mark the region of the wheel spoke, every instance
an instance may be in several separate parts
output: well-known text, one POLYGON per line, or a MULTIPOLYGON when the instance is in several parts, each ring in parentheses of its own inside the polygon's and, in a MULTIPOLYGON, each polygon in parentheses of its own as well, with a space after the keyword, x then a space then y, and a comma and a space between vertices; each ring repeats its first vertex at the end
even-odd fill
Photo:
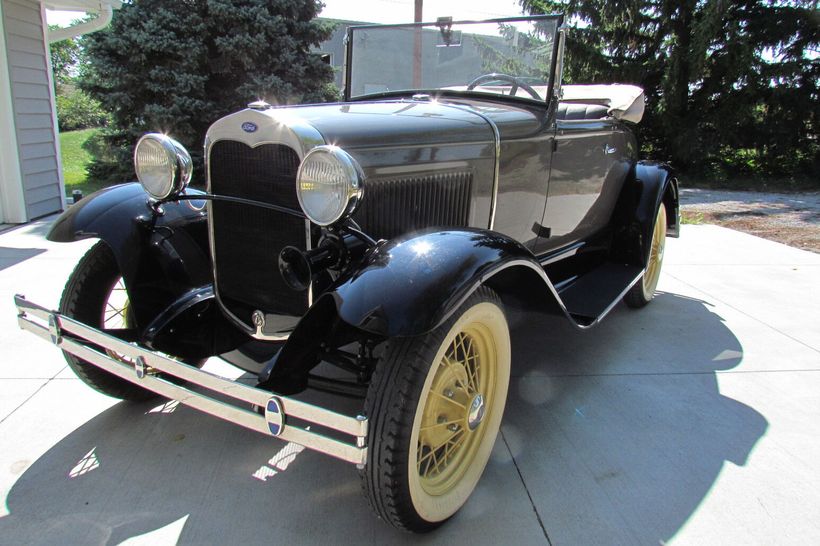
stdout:
POLYGON ((459 423, 461 421, 459 420, 452 420, 448 421, 444 421, 439 423, 435 423, 431 425, 422 426, 419 430, 421 431, 430 430, 437 427, 450 425, 459 423))
POLYGON ((467 369, 468 375, 474 393, 479 391, 478 369, 479 367, 478 360, 478 356, 474 353, 468 358, 468 362, 467 369))
MULTIPOLYGON (((445 357, 442 361, 442 365, 448 367, 452 367, 459 366, 467 371, 463 363, 457 360, 450 359, 445 357)), ((454 379, 456 387, 461 389, 470 395, 471 391, 469 386, 464 384, 460 379, 454 379)), ((462 408, 466 406, 458 404, 462 408)), ((469 376, 468 379, 469 382, 469 376)))
POLYGON ((452 444, 455 440, 456 436, 463 436, 463 429, 459 429, 452 434, 443 444, 435 449, 435 452, 443 451, 441 459, 434 457, 435 460, 432 469, 430 469, 432 473, 439 474, 446 466, 457 448, 461 443, 459 440, 458 444, 452 444))
MULTIPOLYGON (((424 456, 420 457, 417 463, 418 471, 420 475, 426 474, 426 472, 422 472, 421 468, 423 463, 429 459, 434 459, 434 451, 427 446, 429 450, 424 456)), ((419 449, 419 453, 423 452, 423 447, 426 447, 422 444, 420 444, 419 449)), ((429 465, 428 463, 427 469, 429 469, 429 465)))
POLYGON ((112 304, 110 302, 106 302, 106 306, 109 307, 114 314, 123 316, 122 315, 124 314, 126 308, 125 307, 119 308, 116 307, 112 304))
POLYGON ((466 406, 449 397, 448 397, 443 394, 436 391, 430 391, 430 393, 435 395, 442 399, 451 403, 465 410, 466 410, 466 406))

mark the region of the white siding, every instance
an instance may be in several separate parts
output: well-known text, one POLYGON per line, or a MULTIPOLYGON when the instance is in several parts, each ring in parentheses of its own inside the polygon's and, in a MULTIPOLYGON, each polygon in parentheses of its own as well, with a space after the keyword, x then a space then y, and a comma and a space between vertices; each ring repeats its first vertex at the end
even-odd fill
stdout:
POLYGON ((32 0, 2 0, 3 27, 5 35, 13 110, 27 217, 31 219, 62 210, 63 200, 53 106, 53 100, 40 3, 32 0))

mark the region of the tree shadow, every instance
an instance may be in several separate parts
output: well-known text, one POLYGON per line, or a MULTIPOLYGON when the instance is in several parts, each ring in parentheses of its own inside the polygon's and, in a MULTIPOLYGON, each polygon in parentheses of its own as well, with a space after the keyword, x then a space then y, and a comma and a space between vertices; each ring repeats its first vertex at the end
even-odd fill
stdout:
POLYGON ((243 544, 305 542, 320 540, 377 543, 451 543, 498 544, 515 537, 524 544, 544 540, 527 496, 528 492, 554 544, 653 543, 673 537, 705 497, 726 460, 742 464, 766 428, 766 421, 753 410, 720 394, 715 373, 738 365, 742 350, 736 338, 702 302, 664 293, 644 311, 636 313, 621 309, 593 332, 577 333, 559 322, 513 311, 515 366, 502 435, 480 485, 460 514, 437 532, 419 538, 398 533, 372 516, 362 495, 354 466, 269 438, 172 403, 116 404, 67 435, 20 475, 7 497, 9 515, 0 519, 0 535, 12 543, 40 544, 63 543, 117 544, 129 538, 176 527, 162 542, 243 544), (687 315, 685 326, 674 319, 687 315))
POLYGON ((757 441, 765 434, 768 424, 759 412, 720 393, 718 375, 739 366, 743 355, 741 344, 707 302, 661 292, 646 309, 635 311, 620 305, 602 325, 591 332, 579 332, 554 319, 533 317, 514 330, 514 362, 519 364, 512 382, 502 431, 554 544, 659 544, 673 538, 703 501, 726 463, 743 466, 757 441))

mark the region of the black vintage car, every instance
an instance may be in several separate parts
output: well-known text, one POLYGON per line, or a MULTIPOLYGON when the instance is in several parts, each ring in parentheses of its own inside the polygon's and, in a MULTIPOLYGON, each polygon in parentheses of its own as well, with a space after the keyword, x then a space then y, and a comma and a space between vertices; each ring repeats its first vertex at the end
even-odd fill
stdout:
POLYGON ((278 107, 259 101, 214 123, 205 140, 207 192, 188 189, 192 161, 183 146, 164 134, 147 134, 136 145, 134 160, 139 182, 104 189, 74 205, 56 221, 48 237, 52 242, 99 238, 69 278, 58 312, 49 311, 17 295, 21 326, 58 345, 79 377, 98 391, 130 401, 161 395, 240 425, 355 463, 375 513, 397 527, 414 531, 431 530, 455 514, 470 496, 484 469, 502 420, 512 363, 506 308, 514 304, 565 318, 580 329, 592 328, 622 299, 633 308, 650 302, 658 280, 666 236, 678 236, 678 185, 667 165, 637 160, 637 143, 629 127, 644 113, 641 89, 622 85, 562 85, 563 20, 560 15, 487 21, 353 27, 348 30, 344 103, 278 107), (301 393, 315 389, 359 398, 360 412, 349 415, 306 402, 301 393), (199 369, 209 357, 218 357, 250 373, 256 385, 228 380, 199 369))

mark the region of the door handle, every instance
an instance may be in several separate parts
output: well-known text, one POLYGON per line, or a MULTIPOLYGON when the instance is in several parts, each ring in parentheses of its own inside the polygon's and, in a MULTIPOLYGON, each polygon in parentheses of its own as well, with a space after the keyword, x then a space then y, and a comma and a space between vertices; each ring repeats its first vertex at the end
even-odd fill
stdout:
POLYGON ((608 144, 604 145, 603 149, 606 154, 614 154, 617 150, 617 148, 608 144))

